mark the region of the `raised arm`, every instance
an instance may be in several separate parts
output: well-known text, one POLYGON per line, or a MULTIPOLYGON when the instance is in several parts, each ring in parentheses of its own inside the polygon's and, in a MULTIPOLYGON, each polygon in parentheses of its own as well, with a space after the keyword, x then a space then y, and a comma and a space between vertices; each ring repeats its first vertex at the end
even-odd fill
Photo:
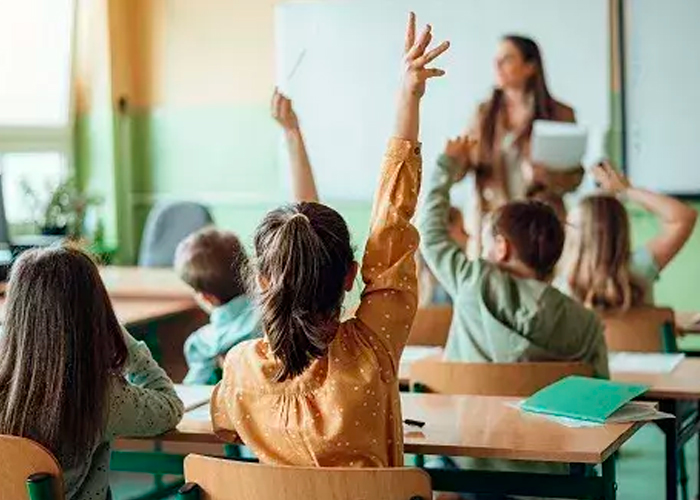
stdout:
POLYGON ((430 25, 415 39, 415 16, 411 14, 406 35, 405 56, 405 71, 399 97, 394 137, 390 141, 383 161, 380 182, 373 207, 370 232, 362 265, 362 275, 365 286, 356 317, 376 336, 397 362, 407 339, 415 314, 418 292, 415 260, 414 256, 419 242, 418 234, 410 221, 414 214, 417 201, 421 175, 421 155, 418 141, 420 100, 424 92, 427 79, 445 74, 442 70, 426 68, 428 64, 450 47, 446 42, 427 52, 432 37, 430 25))
POLYGON ((275 89, 272 100, 271 111, 273 117, 283 129, 290 159, 294 201, 299 202, 315 202, 319 200, 312 169, 297 116, 293 108, 291 100, 275 89))
POLYGON ((450 206, 450 190, 454 183, 462 179, 469 169, 469 159, 470 150, 473 145, 468 138, 464 137, 448 142, 444 154, 439 157, 436 168, 432 175, 426 198, 419 219, 419 227, 422 238, 421 248, 423 256, 437 279, 451 296, 456 296, 462 283, 468 278, 472 268, 465 252, 450 236, 448 225, 448 218, 450 206))
POLYGON ((608 164, 604 163, 594 168, 593 174, 598 184, 604 189, 616 194, 622 194, 656 216, 660 220, 661 228, 658 234, 645 245, 654 259, 659 271, 666 267, 669 263, 682 248, 692 233, 697 217, 697 212, 685 204, 671 197, 631 186, 626 177, 608 164))
POLYGON ((111 394, 107 432, 111 437, 122 436, 128 437, 151 436, 160 434, 175 427, 182 418, 184 411, 183 403, 176 394, 172 381, 165 372, 155 361, 145 343, 137 341, 124 330, 125 339, 128 347, 128 356, 125 381, 118 380, 111 394))

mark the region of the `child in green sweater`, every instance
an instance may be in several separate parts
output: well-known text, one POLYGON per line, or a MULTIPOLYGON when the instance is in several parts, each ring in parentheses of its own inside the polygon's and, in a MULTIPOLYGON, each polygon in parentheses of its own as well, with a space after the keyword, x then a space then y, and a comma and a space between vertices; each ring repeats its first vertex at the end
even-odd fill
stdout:
POLYGON ((564 229, 553 208, 536 201, 510 202, 488 216, 482 237, 483 253, 481 259, 471 260, 449 236, 447 223, 450 206, 450 188, 466 174, 467 157, 471 144, 464 138, 449 142, 433 173, 419 222, 422 254, 436 277, 453 299, 454 316, 445 351, 445 359, 453 361, 482 362, 561 361, 584 361, 592 366, 597 377, 609 377, 607 354, 602 325, 595 314, 550 286, 551 277, 564 247, 564 229))

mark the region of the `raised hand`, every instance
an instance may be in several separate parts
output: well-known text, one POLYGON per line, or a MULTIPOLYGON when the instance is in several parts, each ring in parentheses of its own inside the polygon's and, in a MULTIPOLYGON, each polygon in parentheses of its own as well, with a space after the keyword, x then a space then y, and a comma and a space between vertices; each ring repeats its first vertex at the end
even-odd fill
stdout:
POLYGON ((604 190, 614 194, 620 194, 626 191, 630 186, 628 179, 620 172, 615 169, 606 161, 600 163, 593 168, 592 174, 597 184, 604 190))
POLYGON ((416 23, 415 14, 411 11, 406 32, 404 53, 405 70, 403 79, 405 90, 420 97, 424 94, 426 81, 431 78, 443 76, 446 72, 437 68, 426 68, 427 65, 437 58, 448 49, 450 44, 446 41, 426 53, 426 51, 432 39, 432 27, 427 24, 416 40, 416 23))
POLYGON ((291 100, 284 95, 276 88, 273 94, 271 105, 271 115, 282 127, 286 131, 294 131, 299 129, 298 119, 294 111, 291 100))
POLYGON ((456 138, 448 140, 444 150, 444 154, 452 159, 458 167, 455 177, 455 182, 462 180, 468 172, 470 153, 470 151, 475 142, 467 136, 460 136, 456 138))

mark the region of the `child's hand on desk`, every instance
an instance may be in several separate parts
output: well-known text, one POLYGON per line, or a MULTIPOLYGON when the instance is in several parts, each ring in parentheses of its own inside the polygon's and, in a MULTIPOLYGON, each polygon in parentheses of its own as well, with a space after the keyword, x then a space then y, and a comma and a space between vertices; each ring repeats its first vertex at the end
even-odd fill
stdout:
POLYGON ((405 39, 405 71, 403 79, 403 88, 405 92, 421 98, 425 91, 425 84, 428 79, 442 76, 446 73, 443 70, 435 68, 426 68, 426 66, 446 51, 449 47, 449 42, 444 42, 433 49, 427 52, 426 51, 432 39, 432 27, 427 25, 416 40, 415 35, 415 16, 412 12, 410 16, 405 39))
POLYGON ((272 98, 271 109, 272 117, 279 123, 286 132, 295 131, 299 129, 298 119, 292 105, 291 100, 281 93, 276 88, 272 98))
POLYGON ((467 136, 461 136, 454 139, 449 139, 445 147, 444 154, 452 159, 458 167, 454 177, 454 182, 459 182, 465 177, 469 170, 470 162, 469 163, 470 151, 475 142, 467 136))

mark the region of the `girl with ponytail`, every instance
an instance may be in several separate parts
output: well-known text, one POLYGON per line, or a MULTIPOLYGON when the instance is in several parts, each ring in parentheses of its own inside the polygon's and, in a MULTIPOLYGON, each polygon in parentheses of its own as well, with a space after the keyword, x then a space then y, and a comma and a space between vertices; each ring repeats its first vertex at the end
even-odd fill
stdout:
POLYGON ((237 345, 227 356, 222 380, 212 398, 212 418, 216 432, 227 441, 242 440, 263 462, 283 465, 381 467, 403 465, 402 428, 397 369, 417 307, 417 279, 414 259, 419 237, 410 221, 416 208, 421 172, 421 158, 418 138, 420 102, 428 79, 444 75, 442 70, 426 67, 449 47, 446 42, 428 51, 432 37, 430 25, 416 38, 414 17, 411 13, 406 36, 405 71, 399 97, 395 131, 384 156, 381 178, 372 214, 371 229, 362 264, 363 293, 354 318, 341 322, 341 309, 345 293, 351 290, 359 267, 354 258, 347 224, 334 209, 313 201, 300 202, 273 210, 263 219, 254 236, 255 260, 254 286, 259 302, 264 338, 237 345))

